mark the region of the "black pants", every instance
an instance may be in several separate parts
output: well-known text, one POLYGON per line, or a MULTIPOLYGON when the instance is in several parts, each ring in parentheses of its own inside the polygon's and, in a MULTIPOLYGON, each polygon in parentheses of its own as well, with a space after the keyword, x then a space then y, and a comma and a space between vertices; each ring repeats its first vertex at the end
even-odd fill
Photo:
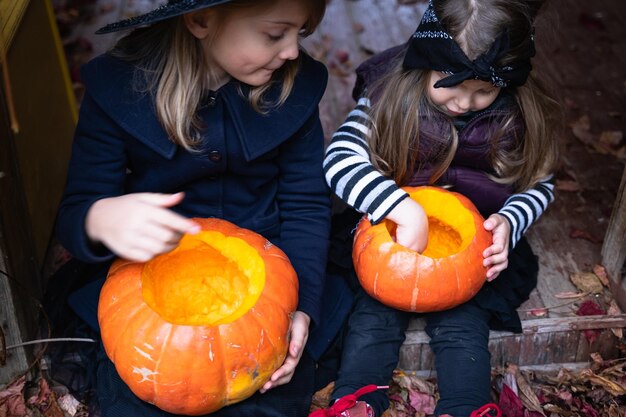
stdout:
MULTIPOLYGON (((353 308, 342 331, 331 347, 320 360, 317 371, 318 387, 335 379, 335 389, 332 395, 333 400, 352 393, 366 385, 389 385, 393 371, 397 365, 399 357, 399 349, 405 338, 405 331, 408 324, 409 314, 386 306, 369 296, 359 285, 356 290, 353 308)), ((378 390, 358 398, 371 405, 377 417, 381 415, 390 405, 386 390, 378 390)))
MULTIPOLYGON (((299 363, 294 376, 290 383, 272 389, 264 394, 257 393, 242 402, 223 408, 205 416, 216 417, 307 417, 313 392, 314 372, 314 362, 305 351, 299 363)), ((119 376, 113 364, 102 350, 99 353, 97 381, 98 385, 98 398, 102 417, 171 417, 175 416, 141 400, 135 396, 119 376)))
POLYGON ((490 312, 482 308, 470 301, 458 307, 445 311, 426 315, 427 326, 425 330, 430 337, 430 346, 435 357, 435 366, 437 373, 437 382, 440 398, 436 406, 435 415, 448 414, 457 417, 469 416, 471 412, 490 402, 491 370, 490 360, 491 356, 488 348, 490 312))
POLYGON ((427 326, 425 330, 430 337, 430 346, 435 356, 435 365, 440 398, 434 415, 449 414, 455 417, 469 417, 471 412, 491 401, 491 357, 488 349, 490 329, 521 332, 521 323, 516 310, 529 296, 537 281, 538 261, 525 239, 521 239, 509 256, 509 266, 493 281, 485 284, 476 296, 466 303, 446 311, 424 314, 427 326))

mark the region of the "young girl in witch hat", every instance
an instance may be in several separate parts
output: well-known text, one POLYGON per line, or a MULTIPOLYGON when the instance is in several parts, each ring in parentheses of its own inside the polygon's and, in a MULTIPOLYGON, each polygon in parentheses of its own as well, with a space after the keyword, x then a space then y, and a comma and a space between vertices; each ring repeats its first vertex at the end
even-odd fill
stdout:
MULTIPOLYGON (((326 0, 169 0, 166 4, 146 14, 105 26, 99 33, 134 29, 116 43, 111 51, 90 61, 81 71, 86 90, 75 135, 66 188, 58 214, 57 235, 61 243, 80 261, 101 264, 100 275, 69 298, 73 309, 88 323, 98 330, 96 313, 99 292, 112 259, 117 256, 136 261, 146 261, 175 247, 183 234, 199 231, 191 217, 218 217, 263 235, 287 254, 299 278, 299 305, 293 318, 288 353, 284 362, 260 391, 250 398, 212 414, 216 416, 306 416, 313 387, 314 362, 305 349, 310 325, 319 321, 330 220, 330 197, 323 175, 324 138, 317 107, 326 87, 327 70, 301 50, 299 40, 313 32, 325 13, 326 0)), ((128 417, 167 416, 171 415, 136 398, 120 378, 101 348, 97 371, 98 397, 103 417, 128 417)))
MULTIPOLYGON (((355 96, 359 103, 333 137, 324 162, 327 181, 334 193, 359 213, 366 213, 373 224, 388 219, 397 225, 396 242, 421 253, 428 242, 428 221, 424 211, 400 186, 432 185, 445 187, 469 197, 485 217, 484 227, 493 234, 493 244, 484 251, 484 265, 488 267, 486 284, 472 300, 446 311, 423 314, 434 357, 440 397, 434 415, 461 417, 496 412, 497 406, 483 406, 491 402, 489 329, 522 331, 517 309, 536 285, 538 262, 523 235, 554 199, 552 177, 558 157, 556 130, 560 117, 559 107, 531 72, 531 58, 535 55, 533 22, 543 2, 539 0, 431 0, 418 28, 407 43, 373 57, 358 68, 355 96)), ((381 305, 366 294, 356 282, 355 304, 341 337, 342 352, 333 398, 340 398, 367 384, 387 385, 397 363, 408 314, 381 305)), ((362 395, 351 409, 331 411, 337 416, 380 416, 388 404, 384 391, 378 390, 362 395)), ((349 271, 345 278, 355 283, 354 271, 349 271)))

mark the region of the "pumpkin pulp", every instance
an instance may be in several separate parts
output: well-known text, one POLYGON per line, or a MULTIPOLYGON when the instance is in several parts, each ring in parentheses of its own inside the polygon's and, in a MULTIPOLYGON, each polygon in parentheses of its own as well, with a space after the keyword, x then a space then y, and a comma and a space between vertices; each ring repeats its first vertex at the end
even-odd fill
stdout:
POLYGON ((184 235, 176 249, 156 257, 146 263, 142 272, 142 295, 145 302, 165 320, 173 324, 213 326, 232 322, 241 317, 255 305, 265 285, 265 265, 257 250, 242 239, 230 236, 214 231, 203 231, 193 235, 184 235))
MULTIPOLYGON (((472 241, 476 232, 473 216, 461 203, 455 196, 449 193, 443 193, 436 189, 419 189, 410 193, 410 197, 422 206, 427 215, 429 228, 428 243, 422 255, 431 258, 444 258, 462 252, 472 241)), ((393 222, 386 221, 386 226, 389 231, 390 235, 394 235, 396 226, 393 222)))

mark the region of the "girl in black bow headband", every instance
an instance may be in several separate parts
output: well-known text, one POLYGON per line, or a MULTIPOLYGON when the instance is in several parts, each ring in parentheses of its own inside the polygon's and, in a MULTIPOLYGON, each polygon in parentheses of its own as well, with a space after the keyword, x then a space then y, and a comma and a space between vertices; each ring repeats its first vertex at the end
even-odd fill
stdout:
MULTIPOLYGON (((490 357, 488 347, 489 330, 494 328, 520 332, 522 325, 515 309, 527 298, 536 284, 538 263, 523 235, 554 198, 552 176, 557 160, 557 140, 555 133, 560 112, 558 106, 531 73, 531 58, 535 55, 533 22, 541 6, 541 0, 431 0, 417 29, 406 44, 387 50, 358 67, 355 97, 360 99, 357 107, 335 134, 327 150, 324 164, 327 182, 339 197, 359 212, 367 214, 374 224, 386 219, 396 224, 395 239, 397 243, 422 253, 428 244, 428 219, 422 207, 399 187, 406 185, 432 185, 445 187, 469 197, 487 219, 483 227, 493 234, 492 245, 483 252, 486 277, 485 285, 470 301, 449 310, 424 314, 435 360, 440 398, 434 414, 438 416, 469 417, 490 401, 490 357)), ((361 357, 352 360, 353 367, 342 366, 333 396, 338 397, 359 387, 350 386, 349 381, 383 385, 390 377, 398 356, 380 357, 380 352, 398 352, 402 341, 397 338, 397 328, 406 324, 404 313, 389 308, 379 326, 371 318, 366 322, 352 320, 343 345, 351 346, 352 335, 367 334, 377 344, 372 350, 362 344, 357 351, 361 357)), ((385 404, 379 401, 375 407, 378 414, 385 404)), ((371 396, 363 400, 373 405, 377 400, 371 396)))

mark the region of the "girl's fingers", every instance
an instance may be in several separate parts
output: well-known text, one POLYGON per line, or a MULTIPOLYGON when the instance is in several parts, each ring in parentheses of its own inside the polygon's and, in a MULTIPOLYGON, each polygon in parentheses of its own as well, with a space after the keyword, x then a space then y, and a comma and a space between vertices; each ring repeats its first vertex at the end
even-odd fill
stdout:
MULTIPOLYGON (((164 230, 168 230, 173 233, 181 235, 185 233, 194 234, 198 233, 201 229, 200 225, 194 221, 178 214, 167 208, 155 207, 155 210, 150 217, 150 222, 155 226, 164 230)), ((167 239, 170 240, 171 236, 167 239)))
POLYGON ((183 192, 179 192, 174 194, 152 193, 138 193, 137 196, 141 202, 151 205, 163 207, 172 207, 182 202, 185 196, 183 192))

